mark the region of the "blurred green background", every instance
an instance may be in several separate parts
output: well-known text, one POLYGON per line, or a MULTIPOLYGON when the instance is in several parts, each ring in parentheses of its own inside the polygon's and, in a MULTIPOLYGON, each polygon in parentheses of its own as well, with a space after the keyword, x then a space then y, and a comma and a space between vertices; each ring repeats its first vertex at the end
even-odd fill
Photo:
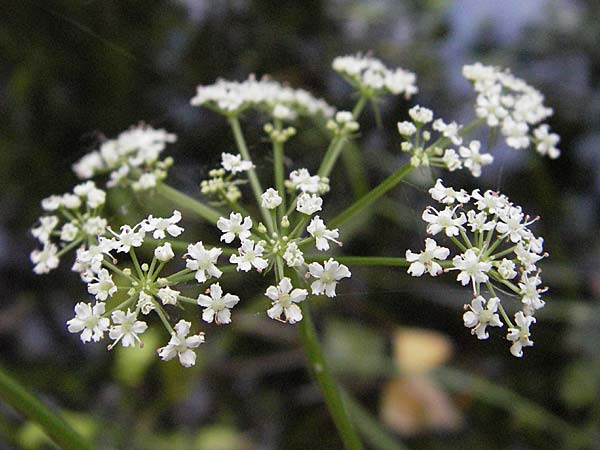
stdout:
MULTIPOLYGON (((454 186, 500 189, 528 212, 543 217, 536 226, 551 256, 542 266, 550 291, 534 332, 535 346, 520 360, 512 357, 500 336, 480 343, 462 325, 462 308, 470 295, 449 279, 411 279, 403 269, 353 269, 353 276, 335 301, 319 303, 318 325, 337 374, 360 408, 353 408, 373 448, 461 450, 600 449, 600 248, 599 244, 600 142, 600 9, 597 0, 410 0, 332 0, 274 1, 224 0, 136 1, 114 0, 61 1, 3 0, 0 22, 0 281, 0 363, 51 406, 64 411, 74 426, 104 449, 290 450, 342 448, 318 391, 309 378, 294 328, 266 320, 263 304, 248 302, 226 330, 207 326, 210 342, 201 348, 198 365, 191 370, 157 360, 154 351, 166 338, 147 332, 145 350, 107 352, 103 345, 84 345, 64 327, 75 303, 85 298, 85 288, 65 264, 48 276, 34 276, 28 256, 35 244, 28 231, 40 214, 39 201, 50 194, 69 191, 76 181, 69 166, 106 136, 111 137, 141 120, 178 134, 179 141, 167 151, 176 161, 169 183, 198 196, 197 184, 233 144, 226 122, 215 114, 188 105, 197 84, 209 84, 219 77, 241 80, 253 72, 308 89, 342 109, 353 106, 350 88, 329 67, 336 55, 372 50, 388 64, 417 72, 420 91, 414 102, 433 108, 438 116, 466 123, 473 117, 473 95, 461 75, 461 65, 475 61, 505 66, 543 92, 555 113, 549 124, 561 137, 562 156, 557 162, 499 146, 495 163, 476 181, 465 172, 444 176, 454 186)), ((393 191, 363 226, 344 236, 344 255, 404 255, 406 248, 420 249, 425 231, 420 219, 432 174, 422 172, 393 191)), ((374 185, 404 161, 395 127, 412 103, 390 98, 382 107, 383 129, 377 128, 372 111, 365 114, 360 139, 369 184, 374 185)), ((53 448, 34 427, 0 401, 0 449, 36 449, 53 448)), ((315 165, 315 153, 327 143, 309 135, 290 155, 297 167, 315 165)), ((256 163, 271 161, 258 127, 246 133, 256 163)), ((341 168, 328 204, 348 194, 341 168)), ((232 289, 259 297, 263 282, 241 286, 231 277, 232 289)), ((133 202, 123 206, 142 213, 145 205, 133 202)))

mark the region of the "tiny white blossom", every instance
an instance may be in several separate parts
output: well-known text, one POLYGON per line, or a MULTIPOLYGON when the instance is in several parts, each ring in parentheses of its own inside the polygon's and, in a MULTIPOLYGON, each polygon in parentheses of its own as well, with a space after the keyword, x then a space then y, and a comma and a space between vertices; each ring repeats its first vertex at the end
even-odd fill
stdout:
POLYGON ((524 347, 533 346, 534 342, 529 339, 530 335, 529 327, 537 320, 531 316, 526 316, 521 310, 515 314, 515 322, 518 328, 509 328, 508 330, 507 339, 513 342, 510 348, 510 352, 517 357, 522 357, 523 353, 522 348, 524 347))
POLYGON ((491 164, 493 161, 493 155, 486 153, 482 154, 480 153, 481 143, 476 140, 469 142, 469 147, 461 146, 459 150, 460 156, 464 159, 463 162, 464 166, 470 170, 473 176, 478 177, 480 176, 482 167, 491 164))
POLYGON ((437 179, 435 185, 428 191, 433 199, 441 203, 448 204, 453 204, 456 200, 460 203, 466 203, 470 200, 470 196, 467 192, 462 189, 459 191, 454 190, 452 187, 445 187, 441 179, 437 179))
POLYGON ((129 252, 132 247, 139 247, 143 244, 145 233, 143 229, 136 231, 128 225, 123 225, 120 229, 121 233, 115 236, 118 244, 116 251, 120 253, 123 252, 129 252))
POLYGON ((98 272, 97 277, 93 278, 93 281, 88 284, 88 292, 93 295, 95 295, 96 300, 102 301, 106 301, 108 297, 112 297, 115 292, 117 291, 117 287, 113 281, 111 276, 107 270, 103 268, 98 272))
POLYGON ((67 242, 71 242, 76 238, 79 231, 78 227, 73 224, 74 223, 69 222, 65 223, 61 229, 60 235, 60 239, 63 241, 67 242))
POLYGON ((174 209, 172 216, 168 218, 155 218, 151 215, 141 223, 141 228, 146 232, 153 232, 153 239, 165 239, 167 233, 173 237, 177 237, 185 230, 176 224, 181 221, 181 213, 174 209))
POLYGON ((192 349, 198 347, 205 342, 204 334, 202 333, 188 337, 191 325, 191 323, 181 319, 174 327, 174 332, 166 346, 158 349, 158 356, 164 361, 168 361, 177 356, 181 365, 187 368, 192 367, 196 361, 196 354, 192 349))
POLYGON ((109 330, 110 323, 109 319, 102 317, 105 311, 105 304, 101 302, 97 303, 92 307, 92 305, 81 302, 76 304, 74 309, 76 316, 67 322, 69 333, 81 333, 80 338, 83 343, 92 341, 97 342, 104 337, 104 332, 109 330))
POLYGON ((293 324, 302 320, 302 311, 296 304, 305 300, 308 294, 307 290, 297 288, 292 290, 293 287, 291 281, 288 277, 283 277, 277 286, 269 286, 265 293, 268 298, 272 300, 272 307, 267 311, 267 315, 273 319, 287 322, 293 324), (282 313, 285 318, 281 319, 282 313))
POLYGON ((231 243, 237 235, 241 241, 243 241, 250 237, 251 233, 250 230, 252 227, 252 219, 248 216, 243 219, 241 214, 232 212, 229 219, 225 219, 224 217, 220 217, 217 222, 217 226, 223 233, 221 240, 227 243, 231 243))
POLYGON ((409 110, 409 115, 416 123, 421 124, 425 124, 431 122, 433 119, 433 111, 427 108, 416 105, 409 110))
POLYGON ((58 224, 59 220, 57 216, 43 216, 39 218, 40 225, 37 227, 32 229, 31 232, 34 237, 38 239, 41 243, 45 243, 49 242, 51 233, 52 233, 58 224))
POLYGON ((222 249, 216 247, 209 250, 206 249, 201 241, 187 246, 187 253, 183 256, 190 256, 186 261, 186 267, 191 270, 196 272, 195 278, 199 283, 203 283, 208 279, 212 277, 218 278, 222 275, 222 271, 217 268, 216 265, 218 258, 222 254, 222 249))
POLYGON ((238 250, 239 255, 230 255, 230 262, 233 264, 237 264, 237 271, 242 271, 247 272, 254 266, 259 272, 265 269, 268 265, 268 261, 262 257, 264 251, 264 247, 260 243, 256 243, 249 239, 243 241, 238 250))
POLYGON ((223 168, 233 174, 241 172, 247 171, 254 167, 253 163, 251 161, 243 160, 242 159, 241 155, 235 155, 228 153, 222 153, 222 164, 223 168))
POLYGON ((55 244, 48 243, 43 246, 42 250, 35 250, 31 252, 30 257, 31 261, 35 264, 33 271, 37 274, 43 274, 47 273, 51 270, 56 268, 59 264, 58 249, 55 244))
POLYGON ((180 291, 172 289, 168 286, 158 289, 157 295, 161 301, 163 305, 176 305, 177 301, 180 291))
POLYGON ((428 238, 425 241, 425 250, 418 254, 414 253, 410 250, 406 250, 406 257, 407 261, 412 263, 407 271, 411 275, 417 277, 421 276, 426 272, 433 276, 439 275, 442 271, 442 266, 433 259, 444 260, 448 257, 450 252, 448 248, 438 246, 435 240, 428 238))
POLYGON ((500 299, 496 297, 490 298, 486 306, 486 300, 481 296, 477 296, 468 307, 469 309, 463 316, 465 327, 472 328, 471 333, 476 335, 479 340, 487 339, 489 335, 486 329, 488 325, 491 326, 502 327, 503 325, 497 312, 500 299))
POLYGON ((319 295, 324 293, 329 297, 336 297, 336 285, 341 279, 350 277, 351 274, 347 267, 331 258, 322 265, 316 262, 309 264, 309 269, 310 275, 317 279, 311 284, 312 294, 319 295))
POLYGON ((268 188, 261 196, 261 206, 268 209, 273 209, 278 207, 282 203, 282 199, 277 190, 272 188, 268 188))
POLYGON ((437 211, 434 207, 428 207, 423 211, 422 219, 429 224, 427 227, 427 233, 434 235, 438 234, 441 231, 445 231, 445 233, 448 237, 457 236, 464 227, 462 226, 467 220, 463 212, 461 212, 456 218, 454 214, 457 208, 452 209, 448 207, 441 211, 437 211))
POLYGON ((458 170, 462 168, 462 161, 456 151, 452 149, 446 149, 442 159, 448 170, 452 172, 453 171, 458 170))
POLYGON ((167 242, 161 246, 157 247, 154 251, 154 255, 157 259, 158 261, 162 262, 166 262, 170 260, 175 256, 170 243, 167 242))
POLYGON ((509 116, 504 119, 502 126, 502 132, 506 139, 507 146, 517 149, 526 148, 529 146, 530 142, 528 135, 529 128, 526 122, 515 121, 509 116))
POLYGON ((403 122, 398 122, 397 125, 399 133, 403 136, 411 136, 415 134, 417 130, 417 129, 413 123, 411 122, 405 121, 401 121, 403 122))
POLYGON ((231 322, 231 310, 240 300, 238 296, 227 293, 224 295, 221 287, 218 282, 211 285, 209 290, 210 296, 200 294, 197 301, 199 305, 205 308, 202 315, 202 319, 211 324, 214 320, 216 324, 227 324, 231 322))
POLYGON ((286 249, 283 255, 283 258, 286 262, 289 267, 299 267, 303 265, 304 261, 303 252, 299 248, 296 242, 292 241, 287 244, 286 249))
POLYGON ((149 314, 152 311, 156 309, 156 306, 152 296, 144 291, 139 292, 138 300, 136 304, 136 308, 137 308, 145 315, 149 314))
POLYGON ((113 324, 109 332, 109 337, 114 340, 110 347, 111 349, 120 341, 123 347, 134 347, 136 342, 143 345, 138 335, 143 333, 147 330, 147 325, 145 322, 137 320, 137 314, 128 309, 126 312, 119 310, 113 311, 111 316, 113 324))
POLYGON ((308 170, 304 168, 292 171, 290 174, 290 182, 293 187, 303 192, 314 193, 318 193, 320 190, 321 178, 317 175, 311 176, 308 170))
POLYGON ((69 193, 64 193, 61 199, 61 203, 65 208, 70 209, 79 209, 82 203, 81 200, 77 195, 69 193))
POLYGON ((94 216, 88 218, 83 224, 82 228, 85 233, 90 236, 97 236, 102 234, 105 232, 107 225, 107 221, 105 218, 98 216, 94 216))
POLYGON ((489 278, 487 274, 492 268, 492 264, 487 261, 481 261, 476 252, 472 249, 467 249, 464 254, 455 256, 452 261, 455 268, 449 270, 460 270, 457 280, 464 286, 468 284, 472 279, 473 286, 486 282, 489 278))
POLYGON ((41 207, 46 211, 54 211, 58 209, 61 205, 62 203, 61 197, 57 195, 51 195, 41 201, 41 207))
POLYGON ((314 194, 303 193, 298 196, 297 201, 296 209, 297 211, 307 215, 311 215, 318 211, 322 210, 322 205, 323 201, 320 197, 314 194))
POLYGON ((322 219, 317 215, 311 221, 307 229, 308 233, 315 239, 316 246, 318 250, 325 251, 330 248, 328 241, 332 241, 341 246, 341 242, 337 240, 339 237, 339 233, 338 229, 330 230, 327 229, 322 219))
POLYGON ((512 279, 518 275, 515 269, 516 266, 514 262, 505 258, 500 262, 496 263, 498 272, 502 278, 508 280, 512 279))
POLYGON ((552 159, 557 159, 560 155, 560 150, 555 146, 560 142, 560 138, 557 134, 549 132, 549 125, 543 124, 534 130, 534 135, 536 143, 536 149, 540 154, 544 155, 548 155, 552 159))

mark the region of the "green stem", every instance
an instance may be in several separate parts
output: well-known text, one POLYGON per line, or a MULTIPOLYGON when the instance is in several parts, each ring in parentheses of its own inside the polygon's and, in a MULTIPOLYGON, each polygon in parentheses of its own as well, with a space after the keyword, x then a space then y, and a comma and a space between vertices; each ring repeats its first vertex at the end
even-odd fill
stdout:
MULTIPOLYGON (((271 234, 273 231, 273 225, 269 211, 261 206, 261 196, 263 192, 259 179, 254 168, 248 169, 248 178, 256 200, 266 225, 266 226, 271 234)), ((251 161, 250 155, 243 135, 239 121, 237 116, 230 116, 228 119, 240 154, 244 160, 251 161)))
MULTIPOLYGON (((274 138, 273 146, 274 158, 274 165, 275 185, 278 192, 282 199, 282 203, 278 207, 280 221, 286 210, 286 193, 284 181, 284 143, 274 138)), ((280 125, 276 124, 278 130, 282 129, 280 125)))
POLYGON ((410 164, 405 164, 393 173, 381 183, 358 200, 352 205, 333 219, 329 224, 331 229, 337 227, 361 211, 369 206, 399 183, 410 173, 413 168, 410 164))
POLYGON ((9 375, 4 369, 0 367, 0 398, 9 405, 29 419, 36 422, 44 431, 61 449, 68 450, 95 450, 95 447, 78 434, 62 417, 48 408, 41 402, 31 394, 18 382, 9 375))
POLYGON ((220 212, 185 194, 161 182, 156 189, 158 193, 159 193, 165 198, 184 209, 195 213, 199 216, 211 223, 215 224, 222 215, 220 212))
MULTIPOLYGON (((385 266, 406 267, 410 266, 411 263, 404 258, 396 257, 374 257, 352 256, 342 256, 335 258, 339 263, 360 266, 385 266)), ((320 262, 328 260, 331 256, 305 256, 305 260, 308 262, 320 262)))
POLYGON ((325 360, 321 346, 319 342, 309 309, 309 302, 305 300, 302 304, 303 319, 299 323, 300 337, 304 351, 309 361, 311 371, 320 388, 339 434, 346 450, 363 450, 363 446, 353 425, 350 418, 349 413, 343 401, 337 385, 331 373, 325 360))

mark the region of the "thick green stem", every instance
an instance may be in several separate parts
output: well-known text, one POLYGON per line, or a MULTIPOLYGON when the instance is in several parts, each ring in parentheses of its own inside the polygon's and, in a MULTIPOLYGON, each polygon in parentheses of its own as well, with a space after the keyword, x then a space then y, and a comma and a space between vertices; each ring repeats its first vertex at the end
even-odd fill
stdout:
POLYGON ((332 228, 339 226, 358 213, 369 206, 399 183, 410 173, 413 168, 410 164, 406 164, 398 169, 381 183, 358 200, 352 205, 333 219, 329 224, 331 229, 332 228))
MULTIPOLYGON (((263 192, 259 179, 254 168, 248 169, 248 178, 258 206, 259 206, 264 222, 270 233, 273 233, 273 225, 271 217, 268 210, 261 206, 261 196, 263 192)), ((251 161, 250 155, 237 116, 229 116, 229 122, 232 129, 238 150, 244 160, 251 161)))
POLYGON ((193 212, 209 222, 215 224, 222 215, 220 212, 185 194, 161 182, 156 189, 158 193, 183 209, 193 212))
POLYGON ((343 401, 339 390, 325 360, 312 319, 309 308, 309 301, 302 302, 303 319, 299 323, 300 336, 304 351, 309 361, 311 371, 320 388, 346 450, 363 450, 363 446, 350 418, 349 413, 343 401))
POLYGON ((44 431, 61 449, 68 450, 95 450, 95 447, 78 434, 63 418, 56 413, 52 411, 30 393, 18 382, 8 375, 4 369, 0 367, 0 398, 9 405, 29 419, 37 423, 44 431))

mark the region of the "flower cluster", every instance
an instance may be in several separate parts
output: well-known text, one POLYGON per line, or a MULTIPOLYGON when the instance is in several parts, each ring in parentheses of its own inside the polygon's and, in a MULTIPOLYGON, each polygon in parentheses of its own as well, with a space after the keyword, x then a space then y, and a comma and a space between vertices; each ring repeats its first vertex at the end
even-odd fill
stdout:
POLYGON ((472 193, 447 187, 438 179, 434 187, 429 190, 431 197, 443 206, 438 209, 430 206, 423 212, 423 219, 427 224, 427 233, 433 236, 444 233, 458 250, 450 261, 451 249, 439 246, 433 238, 427 238, 425 250, 420 253, 406 252, 406 258, 410 265, 408 273, 414 276, 420 276, 426 272, 433 276, 446 272, 458 271, 457 279, 463 286, 470 285, 473 293, 473 300, 464 315, 464 322, 480 340, 488 338, 487 327, 501 327, 505 323, 508 327, 507 339, 512 342, 511 353, 516 356, 522 356, 522 348, 532 345, 529 328, 535 321, 535 312, 546 304, 540 296, 546 289, 541 287, 541 271, 537 266, 538 261, 547 256, 543 249, 543 238, 535 236, 530 227, 536 220, 524 214, 521 207, 515 205, 504 195, 491 191, 483 193, 476 189, 472 193), (506 313, 497 292, 501 292, 520 299, 519 310, 514 316, 514 324, 506 313))
POLYGON ((544 105, 544 97, 540 92, 512 74, 507 70, 502 70, 496 67, 477 64, 463 66, 463 75, 472 83, 477 94, 476 107, 477 116, 484 119, 490 127, 498 127, 503 135, 508 146, 517 149, 524 149, 533 144, 538 153, 549 156, 552 160, 560 156, 560 151, 556 146, 559 141, 559 135, 550 132, 548 124, 539 124, 554 112, 544 105))
POLYGON ((319 115, 325 117, 330 117, 334 114, 335 110, 323 100, 315 97, 305 90, 291 88, 266 77, 258 80, 253 76, 241 82, 220 79, 212 85, 198 86, 196 95, 191 100, 192 106, 203 106, 225 115, 236 115, 248 109, 255 109, 267 114, 272 118, 286 121, 293 120, 300 116, 312 116, 319 115))
POLYGON ((333 61, 332 65, 333 69, 341 75, 353 86, 362 93, 367 94, 368 97, 372 97, 387 93, 395 95, 403 94, 407 99, 418 92, 416 84, 416 75, 401 68, 397 68, 393 70, 385 66, 382 61, 373 57, 358 54, 336 57, 333 61))
POLYGON ((236 203, 241 197, 240 184, 245 184, 244 180, 236 179, 237 174, 246 172, 254 167, 253 163, 242 159, 240 155, 236 155, 229 153, 222 153, 222 168, 214 169, 209 172, 209 179, 203 180, 200 185, 202 193, 208 196, 213 197, 225 204, 236 203))
POLYGON ((463 145, 463 138, 461 134, 463 127, 455 122, 447 123, 442 119, 434 119, 433 110, 417 105, 409 110, 409 115, 412 121, 402 121, 397 124, 399 133, 405 141, 401 145, 401 149, 411 154, 410 164, 415 167, 426 166, 440 167, 453 171, 464 167, 471 171, 473 176, 479 177, 483 166, 493 163, 493 155, 481 152, 481 143, 476 140, 470 141, 467 145, 463 145), (432 142, 432 132, 438 133, 438 137, 432 142), (456 146, 458 150, 447 146, 456 146))
POLYGON ((167 143, 172 143, 176 141, 176 136, 161 129, 155 129, 149 125, 141 124, 123 132, 116 138, 103 142, 98 149, 87 154, 73 165, 73 170, 80 179, 88 179, 100 174, 110 173, 107 187, 111 188, 117 186, 129 186, 137 191, 155 188, 157 183, 166 177, 168 168, 174 163, 170 157, 161 161, 160 157, 165 148, 167 143))
POLYGON ((47 214, 39 218, 39 224, 31 230, 32 234, 42 245, 42 249, 34 250, 29 257, 35 265, 34 272, 38 274, 47 273, 58 266, 60 257, 71 249, 95 240, 97 236, 104 234, 106 230, 107 220, 100 215, 106 200, 106 192, 96 187, 92 180, 75 186, 72 193, 66 193, 62 195, 53 195, 43 200, 41 204, 42 208, 47 214))

